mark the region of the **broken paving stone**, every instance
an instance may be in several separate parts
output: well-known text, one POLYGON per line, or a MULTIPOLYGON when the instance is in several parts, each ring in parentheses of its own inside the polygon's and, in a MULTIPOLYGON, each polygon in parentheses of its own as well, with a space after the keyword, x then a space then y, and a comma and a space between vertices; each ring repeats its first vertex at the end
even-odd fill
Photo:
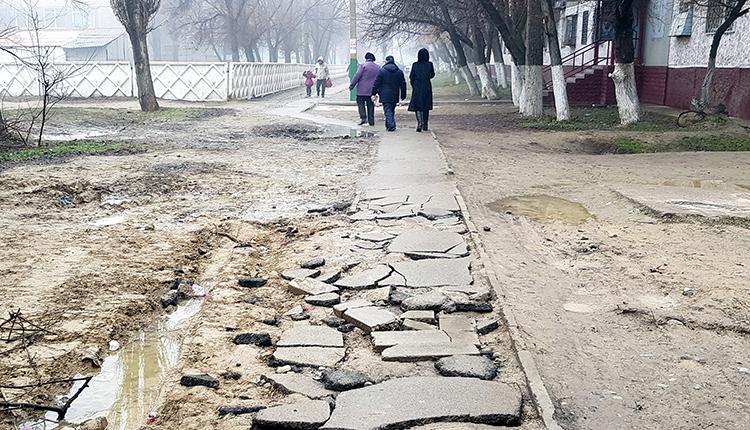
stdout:
MULTIPOLYGON (((382 351, 382 359, 385 361, 400 361, 405 362, 430 360, 453 355, 478 355, 479 351, 476 346, 470 343, 445 342, 439 343, 424 343, 414 344, 408 343, 398 344, 387 348, 382 351)), ((407 333, 428 333, 428 331, 421 331, 419 332, 404 332, 407 333)))
POLYGON ((356 327, 352 324, 348 323, 344 324, 343 324, 335 328, 340 332, 343 333, 348 333, 354 330, 355 328, 356 327))
POLYGON ((488 302, 468 300, 464 301, 455 300, 455 310, 459 312, 492 312, 493 308, 492 304, 488 302))
POLYGON ((443 294, 437 291, 432 291, 430 292, 409 297, 401 302, 401 308, 406 311, 413 310, 440 310, 449 299, 443 294))
POLYGON ((306 296, 304 300, 311 305, 320 306, 330 307, 339 303, 340 303, 340 296, 335 293, 325 293, 321 294, 306 296))
POLYGON ((239 286, 245 288, 257 288, 266 285, 267 281, 266 279, 258 277, 246 277, 242 278, 239 278, 238 281, 239 286))
POLYGON ((233 342, 237 345, 245 344, 249 344, 263 347, 272 346, 272 339, 268 333, 243 333, 235 336, 233 342))
POLYGON ((386 265, 379 265, 369 269, 343 277, 335 282, 334 285, 341 288, 352 289, 361 289, 374 288, 378 286, 378 282, 388 277, 391 273, 391 268, 386 265))
POLYGON ((367 221, 374 220, 376 217, 376 213, 370 210, 363 210, 350 215, 349 218, 353 221, 367 221))
POLYGON ((346 324, 346 321, 344 319, 334 316, 330 316, 323 318, 321 321, 328 326, 331 327, 335 328, 340 326, 346 324))
POLYGON ((389 233, 381 232, 364 232, 358 233, 355 236, 356 239, 373 242, 384 242, 392 239, 396 236, 389 233))
POLYGON ((446 343, 451 341, 450 337, 444 332, 437 330, 427 331, 429 330, 422 330, 418 331, 384 331, 374 332, 371 334, 375 351, 382 351, 383 349, 402 344, 412 345, 446 343))
POLYGON ((400 316, 401 319, 409 319, 429 323, 436 323, 435 312, 431 310, 411 310, 403 313, 400 316))
POLYGON ((448 257, 463 257, 469 254, 464 239, 459 235, 455 233, 439 231, 426 231, 412 230, 403 233, 398 236, 392 241, 388 247, 388 251, 391 252, 407 254, 419 254, 434 255, 433 258, 448 257))
POLYGON ((482 335, 487 334, 499 328, 499 324, 498 320, 494 319, 484 319, 480 320, 477 320, 475 326, 477 333, 482 335))
POLYGON ((461 315, 440 315, 439 320, 439 326, 441 330, 448 332, 455 332, 464 331, 473 332, 475 331, 474 322, 473 320, 465 316, 461 315))
POLYGON ((437 330, 437 328, 433 325, 421 322, 408 319, 402 320, 402 327, 406 329, 413 330, 437 330))
POLYGON ((485 380, 491 380, 496 377, 498 368, 492 360, 482 355, 477 356, 457 355, 456 356, 444 357, 435 362, 435 367, 442 376, 455 377, 468 377, 477 378, 485 380))
POLYGON ((313 399, 318 399, 333 395, 334 393, 324 387, 323 384, 306 375, 292 372, 293 373, 273 374, 264 375, 271 383, 288 393, 298 393, 313 399))
POLYGON ((342 317, 345 311, 356 308, 363 307, 373 306, 374 304, 368 300, 359 299, 355 299, 349 301, 343 302, 334 306, 333 308, 335 316, 342 317))
POLYGON ((327 390, 344 391, 359 388, 370 382, 368 377, 362 373, 341 369, 327 369, 322 372, 321 381, 327 390))
POLYGON ((266 408, 266 406, 258 405, 254 405, 252 406, 222 406, 218 408, 218 412, 219 416, 232 415, 238 415, 254 413, 266 408))
POLYGON ((318 257, 311 259, 301 264, 301 268, 306 269, 316 269, 320 267, 325 265, 325 259, 321 257, 318 257))
MULTIPOLYGON (((428 259, 393 263, 392 266, 395 272, 403 277, 405 280, 404 286, 416 288, 468 285, 473 283, 470 271, 470 262, 469 258, 457 258, 453 259, 428 259)), ((380 284, 387 285, 391 285, 385 283, 389 280, 383 280, 380 284)), ((401 285, 396 283, 392 285, 401 285)))
POLYGON ((343 314, 343 318, 353 324, 367 333, 379 330, 388 330, 398 327, 398 317, 390 311, 374 306, 360 307, 349 309, 343 314))
POLYGON ((305 269, 302 268, 298 269, 292 269, 286 270, 281 274, 282 278, 288 280, 308 278, 314 278, 320 275, 320 270, 316 269, 305 269))
POLYGON ((469 422, 499 425, 520 425, 522 397, 519 389, 508 384, 471 378, 447 378, 436 376, 424 376, 392 379, 382 383, 344 392, 338 395, 335 409, 323 429, 350 430, 405 428, 418 423, 447 422, 469 422))
POLYGON ((219 380, 207 374, 191 374, 189 375, 183 375, 180 380, 180 384, 187 387, 202 386, 213 388, 217 388, 219 385, 219 380))
POLYGON ((412 295, 405 292, 398 288, 391 288, 388 300, 389 303, 395 305, 400 305, 403 301, 412 295))
POLYGON ((310 315, 305 312, 302 313, 289 315, 289 318, 293 321, 301 321, 306 320, 310 318, 310 315))
POLYGON ((341 347, 278 347, 273 355, 273 359, 279 363, 304 366, 321 367, 331 367, 343 360, 345 353, 345 348, 341 347))
POLYGON ((328 284, 333 283, 339 279, 340 279, 341 273, 339 270, 330 270, 328 271, 324 271, 318 276, 315 279, 328 284))
POLYGON ((434 220, 446 218, 455 218, 455 213, 449 210, 445 209, 422 209, 417 212, 417 215, 421 216, 430 220, 434 220))
POLYGON ((295 279, 288 282, 288 289, 293 293, 307 295, 316 295, 325 293, 338 292, 338 288, 332 285, 320 281, 316 279, 308 278, 304 278, 300 279, 295 279))
POLYGON ((266 408, 258 412, 253 419, 253 425, 261 429, 283 429, 310 430, 317 429, 327 421, 330 416, 330 406, 327 401, 319 400, 303 400, 301 399, 291 404, 283 405, 266 408))
POLYGON ((368 300, 375 303, 387 303, 389 298, 392 287, 382 287, 364 291, 358 294, 358 298, 361 299, 368 300))
POLYGON ((342 334, 331 328, 324 326, 312 326, 303 323, 295 326, 283 332, 277 344, 278 347, 303 346, 343 347, 344 345, 342 334))

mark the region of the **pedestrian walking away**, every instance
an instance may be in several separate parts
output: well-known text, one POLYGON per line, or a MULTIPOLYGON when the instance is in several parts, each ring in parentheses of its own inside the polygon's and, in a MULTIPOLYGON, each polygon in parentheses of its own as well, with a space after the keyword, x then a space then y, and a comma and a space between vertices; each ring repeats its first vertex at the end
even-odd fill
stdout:
POLYGON ((310 70, 308 70, 302 73, 305 78, 306 96, 307 98, 311 97, 311 93, 313 85, 314 85, 313 78, 315 78, 315 74, 310 70))
POLYGON ((356 86, 356 98, 360 119, 359 125, 363 125, 367 123, 371 126, 375 126, 374 115, 375 106, 372 97, 372 91, 375 80, 380 70, 380 66, 375 63, 375 55, 369 52, 365 54, 365 63, 360 65, 349 86, 352 91, 356 86))
POLYGON ((373 85, 372 96, 378 95, 384 111, 386 127, 387 131, 396 131, 395 112, 395 108, 399 101, 406 99, 406 83, 404 75, 401 69, 396 65, 392 56, 386 56, 384 65, 380 70, 373 85))
POLYGON ((408 110, 416 113, 417 124, 416 132, 428 131, 429 111, 433 109, 433 96, 431 83, 431 79, 435 77, 435 73, 433 65, 429 60, 429 51, 423 48, 418 51, 417 62, 413 63, 409 77, 412 88, 412 93, 408 110))
POLYGON ((329 70, 328 66, 324 61, 322 57, 318 57, 315 67, 314 74, 316 78, 316 92, 318 97, 325 97, 326 86, 326 82, 329 78, 329 70))

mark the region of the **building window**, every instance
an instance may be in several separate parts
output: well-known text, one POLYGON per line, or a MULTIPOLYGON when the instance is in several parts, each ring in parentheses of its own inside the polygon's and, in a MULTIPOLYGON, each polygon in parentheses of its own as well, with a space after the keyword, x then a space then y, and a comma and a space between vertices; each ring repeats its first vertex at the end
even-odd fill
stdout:
POLYGON ((581 45, 584 46, 588 44, 588 37, 589 15, 589 11, 584 11, 582 15, 581 30, 581 45))
POLYGON ((565 31, 564 46, 570 46, 575 47, 576 43, 577 30, 577 26, 578 14, 566 16, 565 23, 565 31))
POLYGON ((82 29, 87 27, 87 15, 85 11, 77 9, 72 11, 72 24, 74 28, 78 29, 82 29))
MULTIPOLYGON (((706 33, 714 33, 725 20, 731 11, 734 5, 736 0, 709 0, 708 2, 706 14, 706 33)), ((726 30, 729 31, 732 29, 733 25, 726 30)))

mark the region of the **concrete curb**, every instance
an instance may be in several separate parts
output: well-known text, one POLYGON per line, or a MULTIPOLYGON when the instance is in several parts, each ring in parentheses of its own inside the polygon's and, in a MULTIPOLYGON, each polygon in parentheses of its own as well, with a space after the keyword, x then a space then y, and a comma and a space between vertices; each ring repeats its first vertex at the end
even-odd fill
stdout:
MULTIPOLYGON (((509 330, 512 347, 524 373, 538 413, 546 429, 551 430, 563 430, 554 418, 555 407, 542 379, 531 352, 524 349, 522 337, 514 314, 511 308, 503 306, 502 315, 509 330)), ((463 215, 464 221, 477 250, 482 264, 482 272, 491 286, 500 297, 506 298, 508 294, 492 268, 485 264, 490 261, 488 254, 462 195, 456 183, 456 192, 455 197, 463 215)), ((435 133, 431 129, 430 133, 436 144, 446 171, 452 175, 452 171, 435 133)))

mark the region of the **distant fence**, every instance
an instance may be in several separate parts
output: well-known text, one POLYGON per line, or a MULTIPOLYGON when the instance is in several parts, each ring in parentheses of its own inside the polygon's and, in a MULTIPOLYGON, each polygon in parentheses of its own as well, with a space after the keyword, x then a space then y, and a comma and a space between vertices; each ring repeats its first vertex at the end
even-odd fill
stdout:
MULTIPOLYGON (((219 101, 231 99, 251 99, 303 86, 303 72, 314 67, 309 65, 281 63, 151 62, 151 70, 156 96, 162 99, 194 101, 219 101)), ((102 62, 80 63, 70 62, 66 63, 55 63, 53 67, 62 72, 66 78, 58 91, 68 98, 116 97, 137 97, 137 90, 134 70, 130 62, 102 62)), ((37 73, 30 67, 20 64, 0 64, 0 94, 12 97, 39 96, 41 91, 37 73)), ((348 69, 346 65, 329 65, 332 80, 346 79, 348 69)))

